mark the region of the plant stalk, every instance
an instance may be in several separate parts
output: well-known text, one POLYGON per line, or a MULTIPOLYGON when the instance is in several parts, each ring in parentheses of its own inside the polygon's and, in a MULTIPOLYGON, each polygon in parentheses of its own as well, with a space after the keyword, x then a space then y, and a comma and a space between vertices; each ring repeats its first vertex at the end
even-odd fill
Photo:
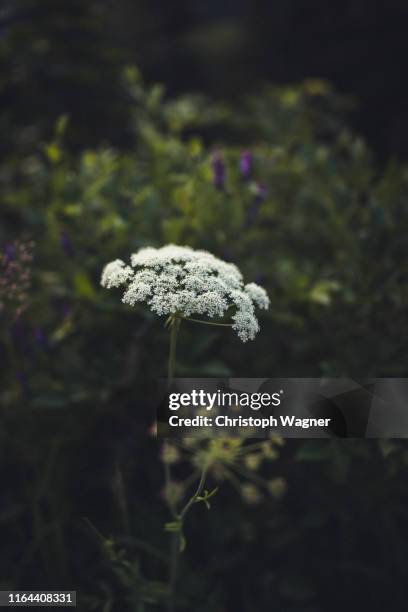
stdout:
POLYGON ((171 322, 170 339, 170 347, 168 365, 168 383, 170 384, 174 377, 175 372, 176 360, 177 337, 181 321, 179 317, 174 317, 171 322))
MULTIPOLYGON (((196 490, 192 497, 188 500, 181 512, 177 513, 174 507, 171 510, 173 517, 180 522, 180 531, 173 532, 171 540, 169 578, 168 584, 169 588, 169 597, 167 607, 168 612, 175 612, 175 606, 174 597, 176 589, 179 560, 181 544, 181 539, 183 524, 186 515, 192 506, 200 496, 204 487, 209 466, 205 466, 202 470, 199 482, 196 490)), ((176 315, 170 321, 170 346, 168 364, 168 386, 170 386, 175 374, 177 341, 178 333, 181 321, 181 317, 176 315)), ((165 474, 167 486, 171 483, 171 479, 170 466, 166 466, 167 468, 165 474)), ((199 322, 207 324, 213 323, 191 319, 187 319, 195 322, 199 322)), ((214 324, 217 325, 227 326, 227 324, 214 324)))
POLYGON ((192 497, 188 501, 177 517, 181 525, 180 531, 176 531, 172 535, 170 558, 169 587, 169 591, 168 612, 175 612, 174 594, 176 589, 179 560, 181 544, 181 536, 185 517, 202 492, 204 487, 208 471, 208 466, 204 466, 202 470, 199 482, 196 490, 192 497))
POLYGON ((227 323, 220 323, 209 321, 201 320, 193 318, 187 317, 183 317, 183 319, 189 321, 202 324, 215 326, 228 327, 232 327, 233 324, 227 323))

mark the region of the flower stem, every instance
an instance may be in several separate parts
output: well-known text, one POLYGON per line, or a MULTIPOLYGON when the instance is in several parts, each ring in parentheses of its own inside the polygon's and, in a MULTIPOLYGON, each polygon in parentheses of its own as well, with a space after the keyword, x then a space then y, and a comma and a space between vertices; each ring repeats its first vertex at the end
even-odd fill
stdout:
POLYGON ((178 568, 180 552, 181 548, 183 527, 185 517, 193 505, 198 499, 202 492, 204 487, 208 471, 208 466, 203 466, 199 482, 196 490, 192 497, 187 502, 182 510, 177 516, 177 518, 180 523, 180 530, 173 533, 172 535, 170 559, 169 588, 168 612, 175 612, 174 596, 176 588, 178 568))
MULTIPOLYGON (((173 533, 170 546, 170 565, 168 586, 169 588, 169 597, 167 606, 168 612, 174 612, 174 593, 177 575, 178 555, 179 539, 177 533, 173 533)), ((168 372, 167 383, 169 388, 174 377, 176 362, 177 337, 180 324, 180 317, 169 317, 168 322, 170 326, 170 346, 168 362, 168 372)), ((165 467, 165 476, 166 488, 170 486, 172 480, 170 467, 166 462, 165 467)), ((172 503, 170 509, 173 518, 177 518, 177 511, 172 503)))
MULTIPOLYGON (((176 589, 180 549, 181 549, 183 524, 185 517, 194 503, 199 499, 204 487, 208 470, 208 466, 203 466, 199 482, 196 490, 192 497, 189 499, 180 513, 176 513, 176 509, 173 505, 169 508, 173 516, 180 524, 180 529, 172 534, 170 553, 170 558, 169 579, 168 583, 169 591, 169 597, 167 607, 168 612, 175 612, 175 604, 174 597, 176 589)), ((175 375, 177 339, 178 333, 182 317, 175 315, 169 319, 170 329, 170 347, 168 365, 168 385, 169 387, 175 375)), ((165 471, 166 487, 171 483, 171 475, 170 466, 165 465, 166 469, 165 471)), ((186 319, 196 322, 207 324, 213 323, 193 319, 186 319)), ((221 324, 214 323, 215 325, 230 326, 227 324, 221 324)))
POLYGON ((203 490, 205 483, 208 471, 208 466, 203 466, 200 478, 197 489, 193 496, 189 500, 179 515, 180 522, 182 522, 193 504, 195 503, 197 499, 201 494, 203 490))
POLYGON ((219 326, 226 327, 232 327, 232 324, 226 323, 218 323, 210 321, 206 321, 193 318, 185 317, 182 318, 185 320, 190 321, 207 325, 219 326))
POLYGON ((168 365, 168 383, 170 384, 174 377, 175 371, 176 362, 176 358, 177 338, 181 320, 180 317, 175 317, 171 320, 170 343, 170 347, 168 365))

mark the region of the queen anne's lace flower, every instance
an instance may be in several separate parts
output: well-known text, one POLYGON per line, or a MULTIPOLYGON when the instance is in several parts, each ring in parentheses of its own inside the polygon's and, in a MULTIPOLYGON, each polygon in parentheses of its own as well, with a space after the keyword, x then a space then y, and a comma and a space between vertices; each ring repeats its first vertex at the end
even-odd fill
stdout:
POLYGON ((128 266, 120 259, 116 259, 105 266, 102 275, 101 281, 101 285, 109 289, 113 287, 119 287, 127 281, 133 276, 133 270, 128 266))
POLYGON ((269 299, 264 289, 255 283, 244 285, 241 271, 233 264, 224 262, 208 252, 174 245, 168 245, 158 249, 150 247, 143 248, 131 256, 131 267, 118 259, 107 264, 103 270, 101 284, 107 288, 127 286, 121 301, 133 307, 137 302, 146 302, 152 311, 160 315, 178 314, 185 317, 193 315, 206 315, 211 318, 224 316, 229 307, 233 309, 232 325, 243 342, 254 338, 260 327, 255 314, 255 305, 264 310, 269 307, 269 299))
POLYGON ((245 286, 245 291, 257 306, 262 309, 268 309, 269 305, 269 299, 267 294, 265 290, 260 286, 255 283, 250 283, 245 286))

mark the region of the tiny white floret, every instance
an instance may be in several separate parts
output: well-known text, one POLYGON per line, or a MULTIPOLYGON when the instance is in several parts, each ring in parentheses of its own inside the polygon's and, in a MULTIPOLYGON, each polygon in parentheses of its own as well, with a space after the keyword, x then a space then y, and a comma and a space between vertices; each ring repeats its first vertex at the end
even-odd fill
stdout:
POLYGON ((101 284, 105 287, 109 289, 114 287, 118 287, 126 283, 134 274, 132 269, 128 266, 120 259, 116 259, 105 266, 102 273, 101 284))

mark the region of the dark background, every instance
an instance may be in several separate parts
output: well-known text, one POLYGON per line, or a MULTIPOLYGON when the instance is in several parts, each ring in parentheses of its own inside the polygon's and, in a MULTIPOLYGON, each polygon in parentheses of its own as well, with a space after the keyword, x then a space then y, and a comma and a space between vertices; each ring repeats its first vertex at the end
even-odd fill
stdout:
MULTIPOLYGON (((255 91, 265 79, 278 83, 289 83, 311 77, 329 79, 340 92, 353 97, 355 104, 350 119, 357 131, 365 135, 375 148, 380 160, 390 155, 404 157, 408 156, 408 91, 404 68, 408 51, 407 23, 408 5, 404 0, 313 0, 306 2, 299 0, 209 0, 205 2, 194 0, 90 0, 86 2, 74 0, 3 0, 0 13, 1 103, 7 107, 7 129, 35 126, 41 131, 50 126, 50 119, 67 112, 72 116, 71 144, 78 146, 107 141, 124 146, 130 142, 125 119, 128 102, 119 86, 121 66, 136 62, 148 81, 165 82, 170 94, 188 91, 203 91, 212 96, 233 99, 238 95, 255 91)), ((16 136, 9 133, 2 138, 2 149, 16 136)))
MULTIPOLYGON (((0 0, 0 242, 2 261, 8 262, 12 239, 36 240, 28 307, 18 319, 0 318, 0 588, 78 588, 83 610, 161 612, 167 572, 168 538, 162 529, 170 514, 163 498, 163 468, 158 441, 147 435, 154 413, 137 391, 137 384, 165 373, 168 339, 161 322, 145 308, 125 309, 117 294, 99 288, 101 266, 145 245, 179 241, 235 261, 250 279, 259 280, 273 296, 273 307, 262 316, 259 338, 243 347, 235 337, 184 327, 179 343, 178 370, 184 376, 407 376, 406 314, 408 267, 408 179, 404 164, 408 154, 407 3, 400 0, 278 0, 0 0), (133 97, 121 78, 126 65, 137 65, 148 85, 164 82, 170 102, 181 93, 198 92, 234 107, 210 133, 197 121, 201 142, 190 142, 190 130, 170 131, 166 122, 170 109, 161 102, 151 111, 149 89, 133 97), (317 95, 297 85, 287 91, 264 92, 264 84, 296 83, 309 78, 326 79, 350 101, 340 103, 332 93, 317 95), (228 174, 224 190, 215 188, 213 172, 214 146, 221 147, 228 174), (255 162, 249 181, 238 174, 238 160, 244 146, 252 150, 255 162), (258 208, 253 226, 241 227, 256 198, 258 181, 266 184, 267 196, 258 208), (253 94, 252 105, 237 105, 247 94, 253 94), (56 121, 68 113, 69 123, 56 121)), ((188 546, 180 565, 180 610, 191 612, 342 612, 346 610, 403 610, 406 605, 408 513, 406 479, 408 452, 404 441, 332 440, 315 443, 289 442, 271 466, 272 476, 283 477, 288 492, 249 506, 230 482, 223 483, 209 514, 202 504, 193 510, 186 529, 188 546)), ((177 466, 187 478, 191 464, 177 466)), ((219 481, 211 475, 210 488, 219 481)))

